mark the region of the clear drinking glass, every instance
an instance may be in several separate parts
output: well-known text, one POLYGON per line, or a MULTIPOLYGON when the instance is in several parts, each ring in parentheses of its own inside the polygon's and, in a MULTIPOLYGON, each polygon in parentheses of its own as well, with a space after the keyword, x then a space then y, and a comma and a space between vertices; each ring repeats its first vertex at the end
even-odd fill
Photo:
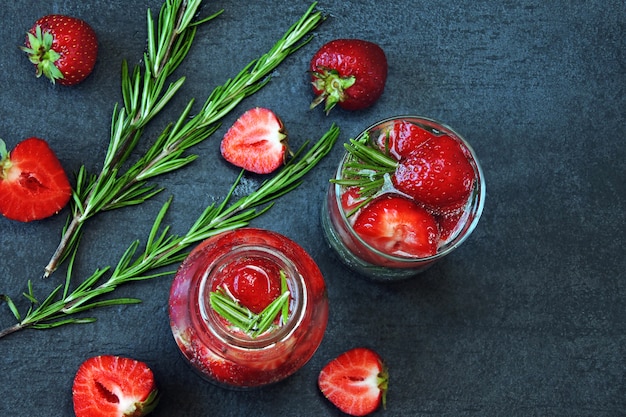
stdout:
MULTIPOLYGON (((390 255, 373 247, 354 231, 352 220, 347 217, 342 201, 342 195, 349 187, 333 183, 329 185, 327 197, 322 206, 321 221, 324 234, 329 245, 337 254, 339 259, 349 268, 368 278, 379 281, 392 281, 414 276, 425 270, 435 262, 448 255, 462 244, 470 235, 477 225, 483 209, 485 197, 485 184, 483 172, 473 149, 464 138, 452 129, 444 124, 429 118, 417 116, 399 116, 386 119, 372 125, 358 135, 356 141, 368 136, 371 141, 392 130, 395 122, 408 122, 413 124, 435 136, 447 135, 459 141, 469 162, 474 170, 475 178, 469 198, 461 211, 455 214, 458 218, 455 229, 445 240, 440 242, 437 251, 434 255, 425 257, 411 257, 390 255)), ((346 151, 337 169, 334 179, 341 180, 344 176, 344 169, 347 163, 354 160, 354 156, 346 151)), ((393 188, 391 181, 387 181, 383 192, 400 192, 393 188)))
POLYGON ((328 302, 325 282, 317 265, 304 249, 291 240, 277 233, 261 229, 243 228, 223 233, 208 239, 193 250, 177 271, 170 292, 169 310, 171 327, 175 340, 187 362, 206 379, 226 388, 241 389, 259 387, 277 382, 290 376, 308 362, 322 341, 328 318, 328 302), (210 296, 216 285, 233 263, 241 264, 242 260, 262 260, 262 264, 272 264, 284 272, 289 293, 288 318, 259 335, 252 336, 230 324, 211 307, 210 296))

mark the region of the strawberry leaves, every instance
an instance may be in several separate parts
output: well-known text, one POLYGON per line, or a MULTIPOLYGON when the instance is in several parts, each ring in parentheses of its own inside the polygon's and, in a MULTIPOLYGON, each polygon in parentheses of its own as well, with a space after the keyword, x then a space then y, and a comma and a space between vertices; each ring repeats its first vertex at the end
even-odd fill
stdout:
POLYGON ((53 84, 57 82, 63 85, 74 85, 80 83, 92 72, 96 62, 98 51, 98 42, 94 30, 83 20, 68 16, 52 14, 38 19, 27 34, 25 45, 21 49, 28 54, 29 60, 36 66, 36 77, 44 76, 50 80, 53 84))

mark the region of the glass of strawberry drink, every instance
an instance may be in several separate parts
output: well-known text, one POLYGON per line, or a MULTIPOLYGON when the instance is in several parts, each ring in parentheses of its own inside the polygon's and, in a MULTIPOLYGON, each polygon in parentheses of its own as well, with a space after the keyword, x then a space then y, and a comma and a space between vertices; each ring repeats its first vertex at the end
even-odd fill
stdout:
POLYGON ((331 182, 322 211, 322 224, 328 243, 348 267, 373 280, 386 281, 407 278, 420 273, 461 245, 476 227, 483 209, 485 196, 485 183, 481 167, 471 146, 457 133, 449 127, 437 121, 423 117, 401 116, 383 120, 369 127, 346 145, 347 149, 331 182))
POLYGON ((222 233, 206 240, 193 250, 179 268, 172 284, 169 303, 170 323, 175 340, 187 362, 206 379, 226 388, 244 389, 264 386, 285 379, 307 363, 321 343, 328 319, 328 301, 324 279, 315 262, 299 245, 280 234, 262 229, 243 228, 222 233))

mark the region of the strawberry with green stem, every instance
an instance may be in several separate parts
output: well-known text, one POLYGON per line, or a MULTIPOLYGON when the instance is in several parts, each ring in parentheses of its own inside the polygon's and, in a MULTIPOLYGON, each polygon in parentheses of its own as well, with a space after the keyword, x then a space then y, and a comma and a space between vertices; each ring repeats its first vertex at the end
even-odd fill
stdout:
POLYGON ((335 105, 347 110, 361 110, 372 106, 383 93, 388 71, 387 57, 381 47, 375 43, 359 39, 336 39, 325 44, 315 53, 310 63, 309 69, 313 91, 316 97, 311 104, 312 108, 324 102, 324 110, 327 115, 335 105))
POLYGON ((95 65, 98 53, 98 43, 95 31, 84 21, 75 17, 53 14, 39 18, 28 32, 25 44, 21 49, 28 54, 30 61, 36 66, 36 77, 44 76, 50 80, 53 84, 57 82, 63 85, 74 85, 80 83, 92 72, 95 65))

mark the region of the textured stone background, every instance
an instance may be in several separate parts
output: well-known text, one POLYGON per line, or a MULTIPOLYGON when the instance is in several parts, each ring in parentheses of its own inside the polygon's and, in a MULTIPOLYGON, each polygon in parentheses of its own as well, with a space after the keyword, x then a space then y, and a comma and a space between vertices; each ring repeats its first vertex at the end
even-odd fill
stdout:
MULTIPOLYGON (((319 138, 334 121, 342 128, 340 144, 306 179, 305 185, 282 199, 253 225, 278 231, 297 241, 316 259, 327 280, 331 309, 327 334, 318 352, 300 372, 276 386, 250 392, 225 391, 201 380, 182 361, 170 333, 166 306, 171 277, 120 287, 118 295, 142 298, 143 304, 94 311, 97 323, 45 331, 27 330, 0 340, 0 416, 72 416, 71 383, 78 365, 92 355, 109 353, 135 357, 153 367, 163 395, 155 416, 340 416, 316 389, 316 375, 325 362, 346 349, 364 344, 377 350, 387 359, 391 374, 388 409, 377 416, 626 416, 626 320, 625 247, 626 177, 626 4, 622 1, 457 0, 413 1, 320 1, 319 6, 330 15, 311 42, 279 67, 269 85, 235 109, 213 137, 193 149, 201 157, 189 168, 158 179, 165 192, 142 206, 99 215, 88 224, 77 264, 78 274, 89 274, 97 267, 114 264, 131 240, 144 238, 155 214, 168 196, 176 197, 167 221, 182 233, 208 203, 221 199, 238 173, 219 158, 219 139, 238 115, 252 106, 272 107, 283 119, 295 148, 305 140, 319 138), (318 217, 326 186, 341 155, 341 144, 372 122, 406 112, 441 119, 464 135, 475 148, 485 171, 488 193, 484 215, 473 235, 459 250, 418 278, 394 285, 370 283, 344 269, 324 245, 318 217), (358 37, 379 43, 388 54, 389 76, 384 96, 373 108, 358 113, 309 111, 310 94, 306 73, 309 57, 325 42, 338 37, 358 37)), ((158 11, 160 0, 64 1, 5 1, 0 9, 0 101, 2 109, 0 136, 11 146, 30 135, 47 138, 70 173, 84 164, 93 172, 99 168, 108 142, 110 117, 114 104, 121 100, 119 70, 122 59, 139 62, 145 45, 145 15, 147 8, 158 11), (31 65, 18 49, 27 29, 41 15, 56 12, 85 18, 98 32, 101 50, 95 71, 80 87, 66 88, 35 79, 31 65)), ((190 97, 202 102, 213 88, 236 74, 247 62, 267 51, 311 3, 303 0, 251 2, 225 0, 208 2, 201 8, 205 16, 223 8, 224 15, 200 29, 192 51, 177 73, 188 77, 184 87, 146 136, 152 139, 166 123, 175 119, 190 97)), ((41 297, 64 278, 62 273, 44 282, 39 277, 65 221, 65 214, 40 222, 23 225, 0 218, 0 292, 19 300, 30 278, 41 297)), ((0 305, 0 328, 15 323, 5 305, 0 305)), ((258 179, 250 177, 245 183, 253 187, 258 179)))

